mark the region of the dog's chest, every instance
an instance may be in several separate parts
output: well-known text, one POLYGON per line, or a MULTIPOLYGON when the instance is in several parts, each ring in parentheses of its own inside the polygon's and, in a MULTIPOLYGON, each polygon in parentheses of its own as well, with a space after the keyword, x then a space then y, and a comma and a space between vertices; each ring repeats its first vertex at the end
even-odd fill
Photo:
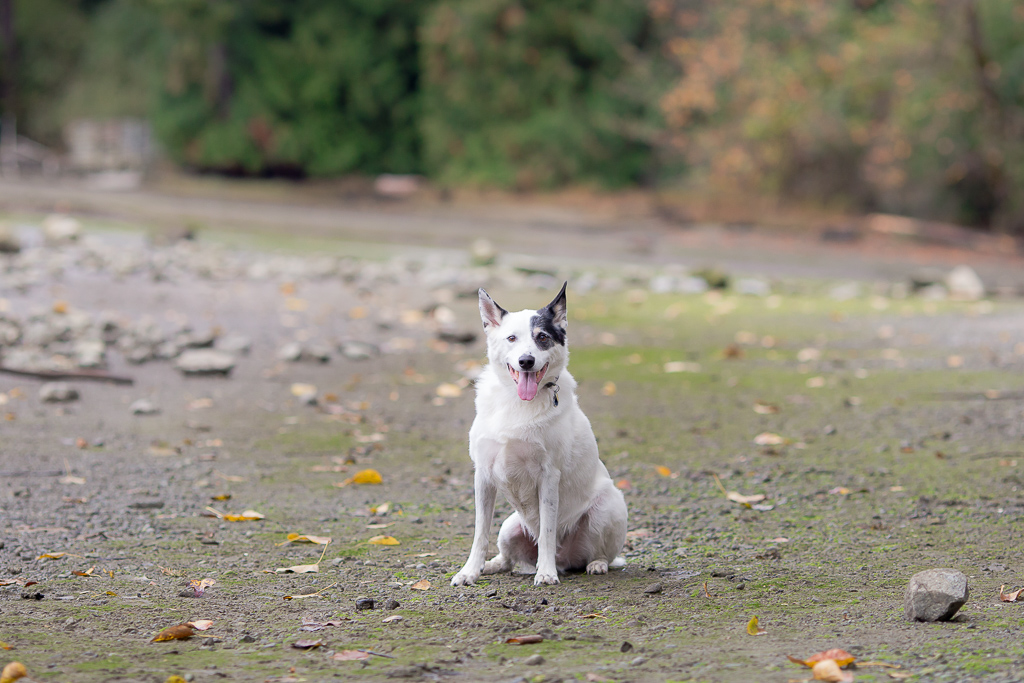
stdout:
POLYGON ((492 480, 496 486, 515 508, 521 512, 537 508, 538 488, 543 471, 542 448, 536 444, 525 440, 512 439, 496 447, 490 469, 492 480))

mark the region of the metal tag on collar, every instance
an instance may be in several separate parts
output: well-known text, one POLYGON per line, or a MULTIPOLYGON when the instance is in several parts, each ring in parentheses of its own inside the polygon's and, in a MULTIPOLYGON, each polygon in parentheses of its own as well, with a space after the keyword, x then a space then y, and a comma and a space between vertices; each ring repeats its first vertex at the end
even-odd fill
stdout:
POLYGON ((559 387, 557 384, 553 384, 553 406, 556 407, 559 405, 558 396, 559 387))

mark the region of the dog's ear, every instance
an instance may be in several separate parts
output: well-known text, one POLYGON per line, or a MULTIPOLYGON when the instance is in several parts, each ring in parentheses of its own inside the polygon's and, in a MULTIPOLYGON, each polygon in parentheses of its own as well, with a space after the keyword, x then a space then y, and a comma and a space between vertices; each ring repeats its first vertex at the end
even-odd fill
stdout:
POLYGON ((551 315, 553 324, 563 329, 567 329, 567 311, 566 296, 567 280, 563 285, 561 289, 552 302, 548 304, 545 308, 551 311, 551 315))
POLYGON ((484 289, 480 287, 479 292, 479 307, 484 328, 497 327, 500 325, 503 318, 508 312, 493 301, 484 289))

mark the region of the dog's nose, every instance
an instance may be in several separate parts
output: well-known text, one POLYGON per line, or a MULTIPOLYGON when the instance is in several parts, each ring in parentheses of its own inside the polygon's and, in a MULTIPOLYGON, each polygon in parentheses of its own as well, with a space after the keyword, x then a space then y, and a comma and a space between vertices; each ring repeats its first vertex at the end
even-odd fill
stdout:
POLYGON ((535 358, 530 355, 524 355, 519 358, 519 364, 522 370, 530 371, 534 366, 535 362, 535 358))

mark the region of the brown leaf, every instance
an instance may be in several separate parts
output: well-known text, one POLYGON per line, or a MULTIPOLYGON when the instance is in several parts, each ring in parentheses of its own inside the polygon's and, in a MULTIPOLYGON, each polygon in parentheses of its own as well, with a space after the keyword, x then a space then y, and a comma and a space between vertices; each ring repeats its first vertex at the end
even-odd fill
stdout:
POLYGON ((824 659, 815 663, 812 668, 812 673, 815 680, 825 681, 829 683, 848 683, 854 680, 853 674, 841 670, 836 660, 830 659, 824 659))
POLYGON ((295 565, 295 566, 279 568, 275 569, 275 573, 283 574, 284 573, 319 573, 319 563, 315 564, 295 565))
POLYGON ((522 636, 517 636, 506 639, 507 644, 519 645, 532 644, 543 642, 544 640, 543 636, 539 635, 526 635, 522 636))
POLYGON ((810 668, 817 662, 823 661, 829 659, 834 660, 841 667, 849 665, 855 661, 855 657, 844 650, 837 648, 833 648, 813 655, 805 660, 802 660, 790 655, 786 655, 788 659, 793 662, 810 668))
POLYGON ((88 577, 92 577, 95 569, 95 565, 86 570, 82 571, 76 570, 71 573, 77 576, 88 577))
POLYGON ((1008 593, 1004 593, 1005 585, 1001 585, 1000 587, 999 600, 1005 602, 1017 602, 1019 596, 1024 590, 1024 589, 1019 589, 1015 591, 1011 591, 1008 593))
POLYGON ((415 583, 410 586, 411 589, 424 591, 428 590, 431 586, 430 580, 423 579, 415 583))
POLYGON ((292 648, 307 650, 318 648, 324 645, 324 641, 320 640, 303 639, 295 642, 291 645, 292 648))
POLYGON ((357 650, 342 650, 334 654, 331 659, 339 661, 349 661, 370 659, 370 655, 368 653, 357 650))
POLYGON ((194 635, 193 627, 186 623, 165 628, 155 636, 150 642, 161 642, 179 639, 186 639, 194 635))

